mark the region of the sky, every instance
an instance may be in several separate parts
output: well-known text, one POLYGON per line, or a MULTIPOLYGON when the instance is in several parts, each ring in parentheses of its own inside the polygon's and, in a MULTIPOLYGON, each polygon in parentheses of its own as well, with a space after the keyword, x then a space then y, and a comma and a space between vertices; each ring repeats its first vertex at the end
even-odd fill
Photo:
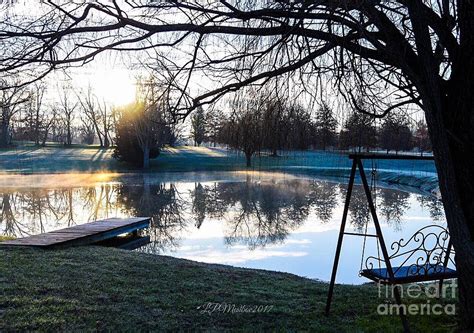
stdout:
MULTIPOLYGON (((60 87, 65 84, 73 87, 76 94, 86 91, 90 87, 100 102, 104 102, 111 107, 125 105, 133 102, 135 97, 137 77, 148 75, 137 66, 143 61, 149 63, 153 61, 152 56, 146 53, 140 54, 136 52, 120 53, 122 54, 106 52, 96 57, 93 61, 82 67, 72 68, 52 74, 47 79, 48 84, 47 99, 51 104, 57 103, 60 87)), ((219 78, 214 82, 202 75, 196 74, 190 79, 189 87, 192 97, 225 83, 223 78, 219 83, 219 78)), ((332 105, 341 125, 347 116, 347 106, 341 103, 341 96, 336 96, 335 89, 327 89, 320 94, 332 105)), ((190 45, 183 45, 176 54, 164 52, 169 56, 174 56, 173 61, 179 63, 185 60, 183 55, 191 51, 190 45)), ((221 44, 209 43, 210 53, 222 53, 221 44)), ((31 9, 32 2, 26 1, 20 1, 20 6, 16 7, 19 11, 31 9)), ((298 101, 310 109, 317 107, 308 102, 310 98, 303 98, 298 101)), ((413 120, 418 120, 422 117, 422 113, 418 111, 411 112, 413 120)), ((289 92, 290 97, 298 92, 289 92)), ((305 81, 305 85, 312 84, 305 81)), ((327 88, 331 84, 325 84, 327 88)))

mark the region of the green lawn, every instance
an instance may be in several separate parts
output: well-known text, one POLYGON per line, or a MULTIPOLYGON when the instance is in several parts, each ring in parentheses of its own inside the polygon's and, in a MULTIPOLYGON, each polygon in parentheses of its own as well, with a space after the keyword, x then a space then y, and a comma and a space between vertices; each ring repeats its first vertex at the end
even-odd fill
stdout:
MULTIPOLYGON (((373 285, 354 286, 342 285, 336 287, 332 316, 323 316, 328 284, 292 275, 259 270, 240 269, 227 266, 203 264, 174 258, 137 253, 108 248, 87 247, 64 250, 49 251, 29 249, 0 249, 0 331, 36 330, 45 331, 101 331, 200 330, 221 331, 225 330, 252 331, 272 330, 283 331, 329 331, 333 332, 350 331, 402 331, 399 317, 377 315, 376 308, 381 301, 378 297, 377 287, 373 285), (255 313, 232 313, 213 310, 215 306, 206 307, 208 302, 240 306, 267 306, 267 312, 255 313)), ((415 331, 450 331, 455 328, 456 316, 411 316, 410 321, 415 331)))

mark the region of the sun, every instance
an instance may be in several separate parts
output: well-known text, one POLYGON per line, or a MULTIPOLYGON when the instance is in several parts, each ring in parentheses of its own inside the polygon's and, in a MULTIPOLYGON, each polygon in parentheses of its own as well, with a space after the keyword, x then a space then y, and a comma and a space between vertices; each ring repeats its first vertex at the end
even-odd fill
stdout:
POLYGON ((118 106, 125 105, 133 102, 135 98, 136 90, 135 80, 129 71, 121 69, 112 69, 108 70, 100 69, 93 74, 90 81, 90 84, 94 91, 94 93, 99 99, 105 101, 108 105, 118 106))

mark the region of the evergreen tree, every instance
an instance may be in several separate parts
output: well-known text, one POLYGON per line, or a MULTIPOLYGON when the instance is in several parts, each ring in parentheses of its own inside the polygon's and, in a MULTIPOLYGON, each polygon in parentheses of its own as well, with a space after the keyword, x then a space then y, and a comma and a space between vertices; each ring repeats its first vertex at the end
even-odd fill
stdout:
POLYGON ((198 107, 193 115, 191 120, 192 132, 191 132, 195 145, 200 146, 203 141, 204 141, 206 133, 206 121, 204 111, 202 107, 198 107))
POLYGON ((163 109, 159 106, 136 102, 135 103, 117 110, 116 139, 115 138, 116 147, 114 151, 113 157, 121 161, 127 162, 146 169, 149 168, 150 159, 158 157, 161 147, 165 144, 169 142, 171 132, 169 126, 163 124, 163 109))
POLYGON ((341 131, 340 136, 340 144, 342 148, 356 148, 359 152, 364 148, 368 149, 376 146, 376 131, 374 118, 361 112, 355 111, 350 115, 348 120, 345 122, 344 127, 341 131))
POLYGON ((334 115, 332 110, 326 102, 323 102, 319 109, 317 111, 315 117, 315 147, 325 150, 329 146, 334 146, 336 142, 336 129, 338 123, 334 115))
POLYGON ((207 140, 215 147, 218 140, 218 137, 221 125, 222 125, 222 121, 220 112, 215 108, 211 107, 212 108, 209 108, 205 114, 205 135, 207 140))
POLYGON ((404 151, 412 149, 413 136, 408 123, 406 116, 401 114, 391 114, 385 118, 381 128, 379 140, 380 147, 387 150, 387 152, 391 150, 395 150, 396 152, 406 150, 404 151))

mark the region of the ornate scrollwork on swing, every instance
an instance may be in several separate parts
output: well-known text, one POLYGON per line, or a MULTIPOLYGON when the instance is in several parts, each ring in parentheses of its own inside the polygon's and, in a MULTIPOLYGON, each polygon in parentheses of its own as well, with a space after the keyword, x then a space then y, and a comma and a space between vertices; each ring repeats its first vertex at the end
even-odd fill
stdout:
MULTIPOLYGON (((393 260, 401 259, 393 269, 394 276, 398 278, 418 276, 419 277, 424 276, 444 274, 449 263, 455 266, 453 258, 454 252, 450 243, 450 237, 447 229, 438 225, 430 225, 417 230, 406 242, 403 238, 398 241, 392 243, 391 248, 392 253, 389 257, 391 264, 394 265, 393 260)), ((379 267, 386 266, 383 258, 373 256, 369 256, 364 263, 367 270, 374 270, 374 263, 379 267)))

